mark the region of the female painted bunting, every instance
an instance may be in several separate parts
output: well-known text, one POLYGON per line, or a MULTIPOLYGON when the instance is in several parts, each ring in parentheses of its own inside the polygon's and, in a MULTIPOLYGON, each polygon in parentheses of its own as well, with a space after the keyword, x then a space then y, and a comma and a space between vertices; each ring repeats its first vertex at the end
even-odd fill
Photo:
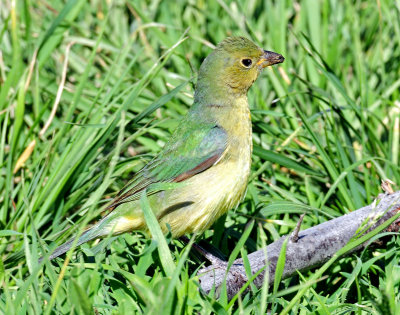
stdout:
MULTIPOLYGON (((169 224, 173 238, 189 233, 205 231, 218 218, 227 211, 237 206, 245 194, 251 164, 252 142, 252 134, 250 114, 247 97, 247 92, 264 67, 284 62, 284 58, 279 54, 261 49, 251 41, 243 37, 232 37, 224 40, 216 48, 203 62, 200 68, 194 98, 194 102, 188 113, 182 120, 169 141, 158 155, 138 172, 128 184, 116 196, 109 207, 113 210, 95 225, 85 231, 79 238, 76 245, 111 234, 115 235, 134 230, 146 230, 146 224, 140 204, 141 195, 145 189, 149 203, 161 226, 165 230, 169 224), (182 183, 171 189, 163 190, 161 183, 182 183)), ((71 239, 56 249, 48 258, 52 259, 68 251, 75 239, 71 239)))

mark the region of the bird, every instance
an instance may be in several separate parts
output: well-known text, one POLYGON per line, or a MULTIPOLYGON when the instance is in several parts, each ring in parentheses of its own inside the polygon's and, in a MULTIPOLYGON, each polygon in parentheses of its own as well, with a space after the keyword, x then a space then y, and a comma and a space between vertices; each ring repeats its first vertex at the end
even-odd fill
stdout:
POLYGON ((252 145, 252 131, 251 118, 247 95, 248 91, 264 68, 284 62, 284 57, 280 54, 262 49, 249 39, 240 36, 226 38, 205 58, 199 69, 193 104, 182 119, 161 151, 140 170, 132 178, 128 183, 115 197, 107 208, 112 210, 98 222, 82 233, 76 242, 74 237, 54 250, 49 256, 49 261, 67 252, 73 245, 78 246, 91 240, 132 231, 146 231, 146 224, 139 200, 144 192, 147 196, 149 204, 163 231, 170 230, 173 238, 177 238, 186 234, 201 233, 210 227, 221 215, 238 206, 245 194, 251 167, 252 145), (172 189, 163 189, 163 182, 172 185, 172 189))

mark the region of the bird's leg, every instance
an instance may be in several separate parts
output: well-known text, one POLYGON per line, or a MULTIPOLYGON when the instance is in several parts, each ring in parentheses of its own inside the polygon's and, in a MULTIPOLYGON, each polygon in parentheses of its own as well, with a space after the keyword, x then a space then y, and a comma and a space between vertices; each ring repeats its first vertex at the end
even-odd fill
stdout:
MULTIPOLYGON (((201 255, 209 261, 212 265, 217 266, 225 266, 226 268, 227 262, 222 260, 211 253, 205 249, 201 246, 196 243, 193 243, 192 247, 201 255)), ((189 242, 189 238, 185 236, 181 236, 179 239, 186 244, 190 243, 189 242)))
MULTIPOLYGON (((221 259, 217 257, 196 243, 193 243, 192 247, 201 255, 205 258, 212 264, 214 270, 215 269, 221 269, 227 271, 228 267, 228 262, 221 259)), ((243 282, 241 283, 246 283, 246 278, 239 270, 235 265, 232 265, 229 270, 230 272, 236 280, 234 281, 238 281, 239 280, 243 282)), ((190 243, 189 242, 189 238, 185 236, 181 236, 179 239, 186 244, 190 243)), ((207 270, 208 270, 208 268, 204 268, 199 271, 199 273, 201 273, 207 270)))

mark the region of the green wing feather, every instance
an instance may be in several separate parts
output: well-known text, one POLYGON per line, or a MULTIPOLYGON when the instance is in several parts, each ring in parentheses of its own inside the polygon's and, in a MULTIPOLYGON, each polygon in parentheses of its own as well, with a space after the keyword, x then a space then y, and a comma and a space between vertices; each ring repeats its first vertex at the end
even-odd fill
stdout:
POLYGON ((198 122, 183 120, 180 126, 173 135, 160 154, 151 161, 137 173, 134 177, 118 194, 108 208, 115 209, 118 205, 140 199, 141 190, 148 189, 147 194, 151 194, 155 193, 161 189, 152 190, 151 185, 157 183, 180 182, 209 168, 217 162, 224 152, 227 146, 227 133, 223 128, 213 123, 198 122))
MULTIPOLYGON (((180 182, 205 170, 213 165, 220 159, 227 147, 227 134, 224 129, 214 124, 189 121, 185 119, 170 140, 164 148, 162 152, 136 174, 132 180, 122 189, 109 207, 115 209, 121 204, 139 199, 143 190, 148 188, 147 193, 151 194, 164 189, 155 187, 152 191, 151 184, 180 182)), ((114 218, 112 215, 104 218, 98 223, 84 232, 79 238, 76 245, 78 246, 90 240, 103 236, 108 235, 109 231, 107 227, 114 218)), ((61 255, 68 251, 76 238, 72 238, 64 244, 60 246, 50 255, 49 260, 61 255)), ((166 185, 157 185, 161 187, 166 185)), ((44 259, 40 258, 39 262, 44 259)))

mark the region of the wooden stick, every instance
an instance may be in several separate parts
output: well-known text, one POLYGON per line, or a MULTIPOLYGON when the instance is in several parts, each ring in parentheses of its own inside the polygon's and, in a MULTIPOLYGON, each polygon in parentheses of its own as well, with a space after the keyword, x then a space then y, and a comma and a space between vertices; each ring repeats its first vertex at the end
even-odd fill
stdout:
MULTIPOLYGON (((345 246, 358 230, 367 220, 369 228, 367 232, 378 226, 395 215, 400 209, 400 191, 384 195, 375 201, 370 205, 300 232, 297 242, 288 242, 287 245, 285 266, 282 278, 286 278, 294 274, 298 271, 302 272, 313 267, 321 265, 331 258, 338 250, 345 246)), ((277 261, 280 253, 283 242, 287 235, 277 240, 266 247, 267 257, 267 263, 265 261, 265 249, 259 250, 248 255, 252 273, 254 274, 267 265, 266 271, 269 272, 268 278, 269 284, 273 283, 277 261)), ((205 293, 209 293, 214 287, 219 289, 226 274, 226 270, 210 266, 203 269, 199 275, 199 279, 201 288, 205 293)), ((233 297, 247 281, 246 273, 244 268, 242 259, 238 259, 234 261, 235 268, 234 272, 230 270, 227 275, 227 289, 229 298, 233 297), (239 270, 244 277, 236 277, 239 270)), ((261 272, 254 280, 254 283, 259 289, 262 285, 264 280, 265 272, 261 272)), ((385 230, 393 232, 399 231, 400 225, 400 220, 398 219, 385 230)), ((365 243, 354 249, 353 251, 366 247, 365 243)))

